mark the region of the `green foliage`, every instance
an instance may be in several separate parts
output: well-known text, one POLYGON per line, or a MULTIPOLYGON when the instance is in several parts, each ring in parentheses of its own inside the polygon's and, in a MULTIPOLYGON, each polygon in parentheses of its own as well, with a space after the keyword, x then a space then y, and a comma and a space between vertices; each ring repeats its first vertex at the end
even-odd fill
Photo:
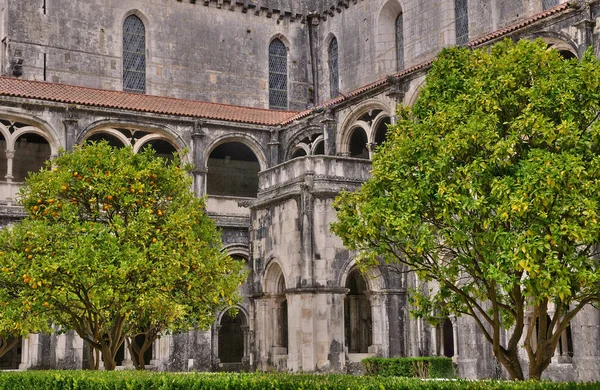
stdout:
POLYGON ((268 389, 291 390, 307 390, 311 389, 330 390, 345 390, 349 389, 368 390, 402 389, 413 390, 458 390, 462 389, 477 390, 496 390, 503 389, 526 390, 578 390, 597 389, 598 383, 513 382, 499 381, 422 380, 407 378, 338 375, 282 374, 265 374, 259 373, 251 374, 153 373, 126 371, 117 372, 65 371, 33 371, 13 373, 0 372, 0 390, 93 390, 159 390, 230 389, 259 390, 268 389))
POLYGON ((368 375, 389 376, 395 376, 413 378, 452 378, 456 377, 452 359, 444 357, 418 357, 396 358, 381 358, 373 357, 364 359, 363 358, 362 363, 368 375))
POLYGON ((371 179, 355 193, 343 193, 335 203, 338 219, 331 228, 350 249, 360 250, 362 263, 377 266, 383 261, 408 265, 423 284, 434 280, 436 286, 412 292, 413 314, 435 322, 449 314, 472 316, 493 348, 497 358, 515 378, 524 378, 518 358, 519 340, 524 336, 531 378, 538 378, 549 363, 562 332, 571 320, 585 305, 597 303, 600 298, 600 268, 596 257, 600 235, 600 87, 600 66, 590 49, 582 60, 565 61, 542 41, 505 41, 490 48, 471 51, 463 48, 445 49, 433 64, 414 108, 399 107, 397 124, 388 130, 388 140, 374 155, 371 179), (514 330, 504 346, 500 344, 502 328, 514 330), (524 333, 525 322, 538 325, 537 336, 531 327, 524 333), (531 348, 535 337, 538 349, 531 348))
POLYGON ((106 142, 78 147, 72 152, 62 154, 39 172, 30 175, 21 191, 21 202, 29 216, 22 222, 0 233, 2 282, 15 287, 16 299, 21 311, 36 313, 37 318, 49 319, 63 330, 73 329, 96 350, 102 351, 107 369, 113 367, 115 354, 125 337, 149 333, 155 338, 165 331, 187 330, 192 327, 206 328, 212 323, 215 310, 232 305, 236 300, 236 290, 245 277, 242 273, 242 264, 221 251, 220 233, 206 214, 203 200, 195 198, 191 190, 191 180, 178 157, 174 163, 155 157, 151 148, 135 155, 131 148, 113 149, 106 142))

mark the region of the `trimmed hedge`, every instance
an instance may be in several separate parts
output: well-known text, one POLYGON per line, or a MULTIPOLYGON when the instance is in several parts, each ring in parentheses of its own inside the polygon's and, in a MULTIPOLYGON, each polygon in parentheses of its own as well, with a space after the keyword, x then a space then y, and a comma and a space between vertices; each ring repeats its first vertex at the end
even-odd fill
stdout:
POLYGON ((411 378, 453 378, 456 376, 453 363, 451 358, 443 357, 419 357, 397 358, 378 358, 375 357, 363 359, 362 362, 367 374, 371 375, 386 376, 395 376, 411 378))
POLYGON ((600 388, 600 383, 520 382, 498 381, 429 380, 392 377, 355 376, 336 374, 325 375, 313 374, 267 374, 263 373, 245 374, 217 373, 161 373, 126 371, 114 372, 92 371, 30 371, 26 372, 0 372, 0 390, 174 390, 220 390, 224 389, 259 390, 267 389, 296 390, 318 389, 323 390, 345 390, 349 389, 370 390, 400 389, 415 390, 497 390, 501 389, 518 390, 590 390, 600 388))

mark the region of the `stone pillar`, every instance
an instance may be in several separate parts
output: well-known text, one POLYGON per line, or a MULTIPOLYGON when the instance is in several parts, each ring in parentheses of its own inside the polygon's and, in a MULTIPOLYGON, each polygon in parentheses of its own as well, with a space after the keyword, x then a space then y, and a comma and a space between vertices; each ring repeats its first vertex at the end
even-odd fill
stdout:
POLYGON ((280 163, 279 155, 280 157, 279 129, 275 129, 271 131, 270 141, 268 143, 270 155, 269 162, 269 167, 272 167, 280 163))
POLYGON ((333 156, 336 155, 336 142, 337 124, 334 116, 332 111, 328 110, 321 121, 323 131, 324 139, 324 145, 325 155, 333 156))
POLYGON ((405 322, 407 307, 406 293, 403 291, 387 291, 387 305, 389 337, 389 357, 395 357, 406 356, 405 339, 406 327, 405 322))
POLYGON ((385 295, 375 292, 369 294, 368 297, 371 305, 372 321, 372 344, 368 349, 369 353, 377 354, 387 356, 384 346, 385 345, 384 341, 388 333, 388 323, 386 319, 385 295))
POLYGON ((391 123, 395 124, 397 119, 395 114, 397 106, 403 103, 404 98, 406 93, 406 87, 399 77, 395 76, 388 76, 387 80, 389 87, 389 89, 386 95, 392 99, 393 105, 391 108, 392 117, 391 118, 391 123))
POLYGON ((194 168, 192 171, 193 178, 194 194, 198 197, 202 197, 206 194, 207 186, 206 184, 207 170, 204 164, 204 147, 205 149, 204 141, 206 134, 204 130, 205 121, 198 121, 194 123, 194 129, 192 133, 192 147, 194 168))
POLYGON ((5 177, 6 181, 10 183, 14 177, 13 174, 13 160, 15 156, 15 151, 13 150, 6 150, 5 153, 6 153, 7 163, 7 173, 5 177))
POLYGON ((22 342, 22 346, 21 361, 19 365, 19 369, 24 370, 30 367, 30 361, 29 363, 30 357, 29 349, 30 345, 30 339, 31 335, 27 336, 29 337, 23 337, 22 342))
MULTIPOLYGON (((453 342, 454 354, 452 358, 455 363, 458 361, 459 355, 458 333, 457 320, 456 316, 452 316, 449 318, 452 324, 453 340, 453 342)), ((442 344, 443 346, 443 341, 442 344)))
POLYGON ((77 119, 71 118, 63 120, 64 130, 65 146, 66 151, 71 151, 76 143, 77 138, 77 134, 79 130, 79 123, 77 119))
POLYGON ((594 42, 593 36, 595 24, 590 5, 586 3, 585 9, 582 13, 584 19, 574 25, 578 28, 578 39, 580 43, 577 49, 577 54, 580 59, 588 47, 593 46, 594 42))
POLYGON ((131 340, 128 339, 130 338, 125 338, 123 345, 124 345, 124 358, 121 364, 122 367, 132 368, 133 366, 133 362, 131 358, 131 353, 129 349, 129 347, 131 340))
MULTIPOLYGON (((313 214, 314 200, 312 192, 314 181, 314 173, 307 169, 307 173, 305 174, 304 181, 301 185, 302 190, 301 199, 301 208, 300 212, 302 220, 301 231, 302 269, 302 275, 301 286, 304 287, 312 286, 314 282, 313 268, 314 264, 313 259, 313 214)), ((307 163, 311 161, 306 159, 307 163)))

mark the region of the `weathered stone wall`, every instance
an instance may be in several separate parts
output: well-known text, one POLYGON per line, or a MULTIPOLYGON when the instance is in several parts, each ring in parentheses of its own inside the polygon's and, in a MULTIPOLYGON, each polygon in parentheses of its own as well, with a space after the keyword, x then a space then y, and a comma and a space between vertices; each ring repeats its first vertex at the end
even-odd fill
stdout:
POLYGON ((288 48, 288 85, 290 109, 303 109, 307 103, 308 78, 306 25, 293 15, 269 14, 268 8, 258 8, 259 12, 243 12, 240 6, 218 8, 212 1, 207 7, 202 2, 152 1, 132 0, 113 2, 55 0, 47 1, 46 11, 38 0, 9 1, 8 20, 5 33, 9 40, 8 63, 17 58, 23 58, 23 78, 118 90, 122 90, 122 28, 125 17, 132 13, 141 17, 146 29, 146 93, 184 98, 258 107, 268 107, 268 47, 271 39, 280 36, 288 48))

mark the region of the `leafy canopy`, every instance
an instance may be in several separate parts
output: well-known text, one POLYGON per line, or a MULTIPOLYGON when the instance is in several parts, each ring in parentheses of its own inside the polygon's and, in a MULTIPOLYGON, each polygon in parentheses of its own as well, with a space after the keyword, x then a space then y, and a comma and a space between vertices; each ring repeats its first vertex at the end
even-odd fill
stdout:
MULTIPOLYGON (((537 334, 538 351, 531 349, 530 360, 539 358, 542 371, 548 354, 552 356, 561 331, 565 329, 570 319, 586 304, 598 302, 600 295, 600 270, 596 255, 600 237, 600 129, 597 119, 600 111, 600 67, 591 50, 580 60, 565 61, 541 41, 521 41, 517 43, 507 40, 489 48, 471 51, 457 48, 444 50, 434 62, 414 108, 399 107, 397 124, 388 130, 388 140, 374 155, 371 179, 356 192, 342 194, 335 203, 338 219, 331 228, 352 249, 359 250, 362 262, 375 266, 382 260, 408 265, 423 282, 436 281, 436 288, 412 295, 414 314, 432 319, 449 314, 469 314, 481 324, 492 324, 492 331, 483 331, 499 354, 504 350, 513 351, 519 335, 502 347, 496 338, 500 328, 514 328, 522 332, 526 306, 533 309, 531 323, 541 320, 550 330, 548 340, 537 334), (482 301, 492 302, 490 310, 483 307, 482 301), (546 324, 546 313, 551 314, 552 321, 546 324)), ((531 326, 526 343, 536 337, 531 326)))
POLYGON ((203 200, 195 197, 191 191, 191 180, 178 157, 171 163, 164 159, 155 157, 151 148, 134 155, 131 148, 113 149, 106 142, 78 147, 72 152, 62 154, 39 172, 30 175, 21 191, 21 201, 28 215, 27 219, 0 234, 0 244, 5 252, 1 258, 3 281, 18 286, 18 300, 24 309, 44 316, 65 330, 73 329, 94 348, 103 352, 106 367, 111 368, 106 359, 114 356, 125 337, 146 332, 150 327, 155 330, 153 337, 158 337, 162 332, 209 326, 213 322, 215 310, 234 304, 238 298, 235 292, 246 276, 242 273, 242 264, 222 252, 220 233, 206 214, 203 200))

